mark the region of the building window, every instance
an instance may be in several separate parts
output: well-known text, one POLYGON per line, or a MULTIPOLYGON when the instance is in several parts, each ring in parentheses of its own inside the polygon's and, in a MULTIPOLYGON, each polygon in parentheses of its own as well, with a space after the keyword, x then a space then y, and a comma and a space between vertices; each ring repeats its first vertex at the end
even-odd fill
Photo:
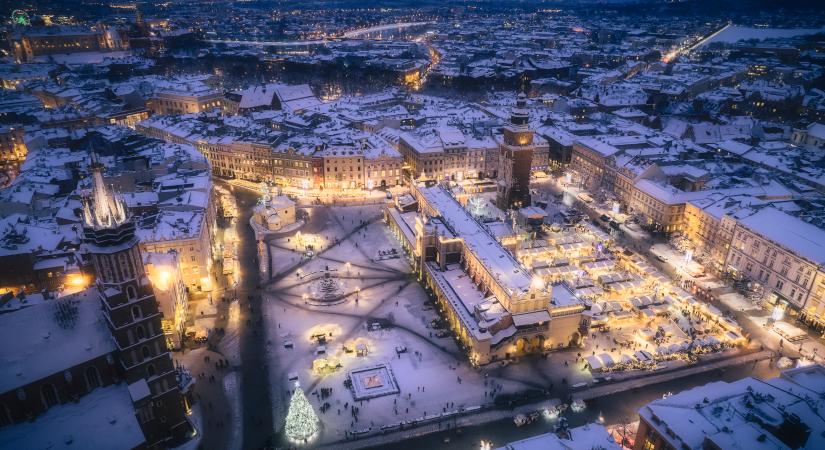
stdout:
POLYGON ((91 391, 96 388, 102 385, 101 379, 98 371, 96 367, 92 366, 86 369, 85 373, 85 377, 88 391, 91 391))
POLYGON ((0 404, 0 427, 14 424, 13 422, 10 410, 6 404, 0 404))
POLYGON ((41 388, 41 393, 43 405, 47 409, 51 407, 59 404, 59 399, 57 391, 55 387, 50 383, 45 383, 41 388))
POLYGON ((151 407, 147 405, 138 409, 138 418, 141 423, 146 423, 154 418, 153 413, 151 407))
POLYGON ((132 313, 133 319, 137 320, 138 319, 142 317, 142 313, 141 309, 139 305, 134 305, 132 308, 132 313))
POLYGON ((134 286, 130 285, 126 287, 126 291, 127 297, 129 300, 133 300, 137 298, 137 292, 134 286))
POLYGON ((143 327, 139 325, 139 326, 136 327, 136 333, 139 341, 145 339, 146 336, 145 331, 143 327))
POLYGON ((153 364, 149 364, 147 367, 146 372, 147 370, 147 378, 150 378, 155 376, 156 374, 156 369, 154 365, 153 364))
POLYGON ((144 360, 149 358, 151 357, 151 353, 149 347, 147 346, 143 346, 141 350, 142 356, 144 360))

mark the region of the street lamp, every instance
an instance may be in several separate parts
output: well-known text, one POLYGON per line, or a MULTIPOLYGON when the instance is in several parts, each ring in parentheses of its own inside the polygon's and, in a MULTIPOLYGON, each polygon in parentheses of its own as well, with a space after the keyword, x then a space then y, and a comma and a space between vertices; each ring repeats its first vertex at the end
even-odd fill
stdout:
POLYGON ((358 302, 360 293, 360 287, 356 287, 356 291, 355 289, 356 295, 356 302, 358 302))

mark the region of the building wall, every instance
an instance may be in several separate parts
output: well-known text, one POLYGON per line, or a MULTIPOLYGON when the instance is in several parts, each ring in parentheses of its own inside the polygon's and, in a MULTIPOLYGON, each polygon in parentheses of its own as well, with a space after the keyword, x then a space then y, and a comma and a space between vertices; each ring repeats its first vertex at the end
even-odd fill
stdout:
MULTIPOLYGON (((733 236, 726 264, 728 269, 738 276, 743 276, 762 284, 767 292, 771 292, 780 299, 786 301, 796 310, 801 309, 805 304, 814 286, 814 280, 817 276, 817 265, 798 256, 774 242, 748 229, 741 224, 737 224, 733 232, 733 236)), ((769 298, 769 302, 777 300, 769 298)))
POLYGON ((17 173, 20 165, 26 158, 28 151, 24 141, 24 130, 18 128, 8 127, 0 127, 0 170, 14 177, 17 173))
POLYGON ((188 297, 180 268, 180 263, 177 254, 172 253, 167 255, 159 255, 161 263, 149 262, 146 266, 147 275, 151 281, 162 315, 161 324, 166 340, 166 347, 179 350, 184 333, 188 309, 188 297))
POLYGON ((499 150, 497 146, 473 148, 459 147, 430 152, 419 152, 401 136, 399 140, 398 149, 402 156, 404 164, 413 178, 440 180, 447 178, 456 181, 467 179, 475 179, 483 177, 494 177, 498 166, 498 158, 499 150))
POLYGON ((375 158, 366 158, 364 164, 364 187, 369 189, 383 187, 383 186, 390 187, 402 184, 402 159, 399 157, 381 156, 375 158))
POLYGON ((221 94, 216 91, 208 91, 201 93, 169 92, 160 92, 155 94, 150 103, 153 114, 183 114, 196 113, 216 109, 222 109, 224 100, 221 94))
POLYGON ((574 142, 572 149, 570 168, 578 173, 582 183, 582 187, 589 190, 594 190, 601 186, 606 168, 606 160, 601 155, 578 142, 574 142))
POLYGON ((73 34, 69 33, 49 35, 25 35, 17 39, 12 39, 12 46, 17 60, 22 62, 29 61, 36 57, 46 55, 95 51, 107 49, 105 41, 102 34, 88 32, 73 34))
POLYGON ((180 271, 184 284, 189 288, 195 290, 211 290, 210 270, 212 262, 212 247, 206 225, 206 215, 203 215, 205 223, 201 223, 198 235, 177 239, 153 241, 141 241, 141 250, 145 252, 166 253, 173 251, 177 253, 180 263, 180 271))
POLYGON ((658 430, 650 425, 645 418, 640 417, 640 419, 635 440, 634 450, 676 450, 659 434, 658 430))
POLYGON ((113 384, 121 380, 114 354, 108 354, 91 359, 73 367, 69 367, 36 381, 11 391, 0 393, 0 426, 5 426, 16 423, 27 421, 41 414, 55 404, 50 404, 49 399, 57 398, 57 405, 71 402, 75 399, 87 394, 96 388, 113 384), (47 394, 54 388, 55 398, 47 394))
POLYGON ((680 231, 684 229, 685 203, 673 204, 664 202, 650 195, 643 190, 635 186, 631 190, 632 194, 630 200, 627 204, 629 213, 642 216, 647 225, 651 226, 660 231, 668 233, 680 231))
POLYGON ((350 155, 346 156, 330 155, 323 155, 324 179, 324 188, 333 189, 364 188, 364 157, 361 155, 350 155))
POLYGON ((732 229, 735 225, 735 220, 727 216, 717 219, 693 203, 686 203, 684 213, 684 228, 685 236, 692 241, 696 254, 705 254, 709 259, 709 269, 718 274, 724 271, 725 263, 729 252, 732 234, 732 229))

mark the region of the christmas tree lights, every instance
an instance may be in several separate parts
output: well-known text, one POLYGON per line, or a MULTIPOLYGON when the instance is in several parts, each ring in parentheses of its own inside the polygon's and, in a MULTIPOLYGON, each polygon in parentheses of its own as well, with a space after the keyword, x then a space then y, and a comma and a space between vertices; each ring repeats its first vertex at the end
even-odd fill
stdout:
POLYGON ((311 405, 305 396, 303 391, 296 382, 296 388, 291 399, 286 419, 285 431, 288 439, 295 443, 304 443, 309 441, 314 438, 318 431, 318 418, 311 405))

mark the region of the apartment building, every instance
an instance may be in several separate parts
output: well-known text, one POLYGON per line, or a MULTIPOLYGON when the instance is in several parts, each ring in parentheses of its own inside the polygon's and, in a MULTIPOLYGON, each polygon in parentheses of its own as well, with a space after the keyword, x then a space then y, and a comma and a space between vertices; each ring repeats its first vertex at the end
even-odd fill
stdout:
POLYGON ((184 284, 189 288, 196 291, 207 291, 212 289, 211 271, 212 263, 212 244, 206 223, 206 217, 204 211, 162 211, 152 219, 145 219, 137 231, 142 252, 163 253, 174 252, 178 254, 180 271, 184 284))
POLYGON ((814 295, 810 306, 807 302, 817 290, 815 282, 822 278, 823 264, 825 260, 825 231, 772 207, 765 207, 739 219, 735 226, 726 263, 728 270, 736 276, 745 278, 760 283, 764 286, 768 302, 794 315, 813 307, 813 311, 821 311, 822 297, 818 298, 814 295))
POLYGON ((442 180, 446 179, 457 181, 467 179, 496 178, 498 171, 499 144, 489 136, 478 136, 467 134, 458 128, 451 126, 428 126, 408 132, 402 132, 399 137, 398 150, 402 155, 404 164, 412 177, 416 179, 442 180))
POLYGON ((573 142, 570 168, 575 171, 580 181, 583 188, 593 191, 603 186, 611 186, 611 175, 609 158, 620 151, 618 148, 606 143, 590 137, 581 137, 573 142))
POLYGON ((364 187, 368 189, 380 188, 384 188, 401 185, 402 181, 402 159, 400 154, 395 150, 389 147, 378 149, 372 149, 367 152, 365 156, 364 171, 364 187))
POLYGON ((320 152, 319 156, 323 159, 324 181, 323 187, 327 189, 351 189, 362 188, 364 185, 364 163, 365 159, 362 153, 351 148, 341 147, 331 147, 320 152))

